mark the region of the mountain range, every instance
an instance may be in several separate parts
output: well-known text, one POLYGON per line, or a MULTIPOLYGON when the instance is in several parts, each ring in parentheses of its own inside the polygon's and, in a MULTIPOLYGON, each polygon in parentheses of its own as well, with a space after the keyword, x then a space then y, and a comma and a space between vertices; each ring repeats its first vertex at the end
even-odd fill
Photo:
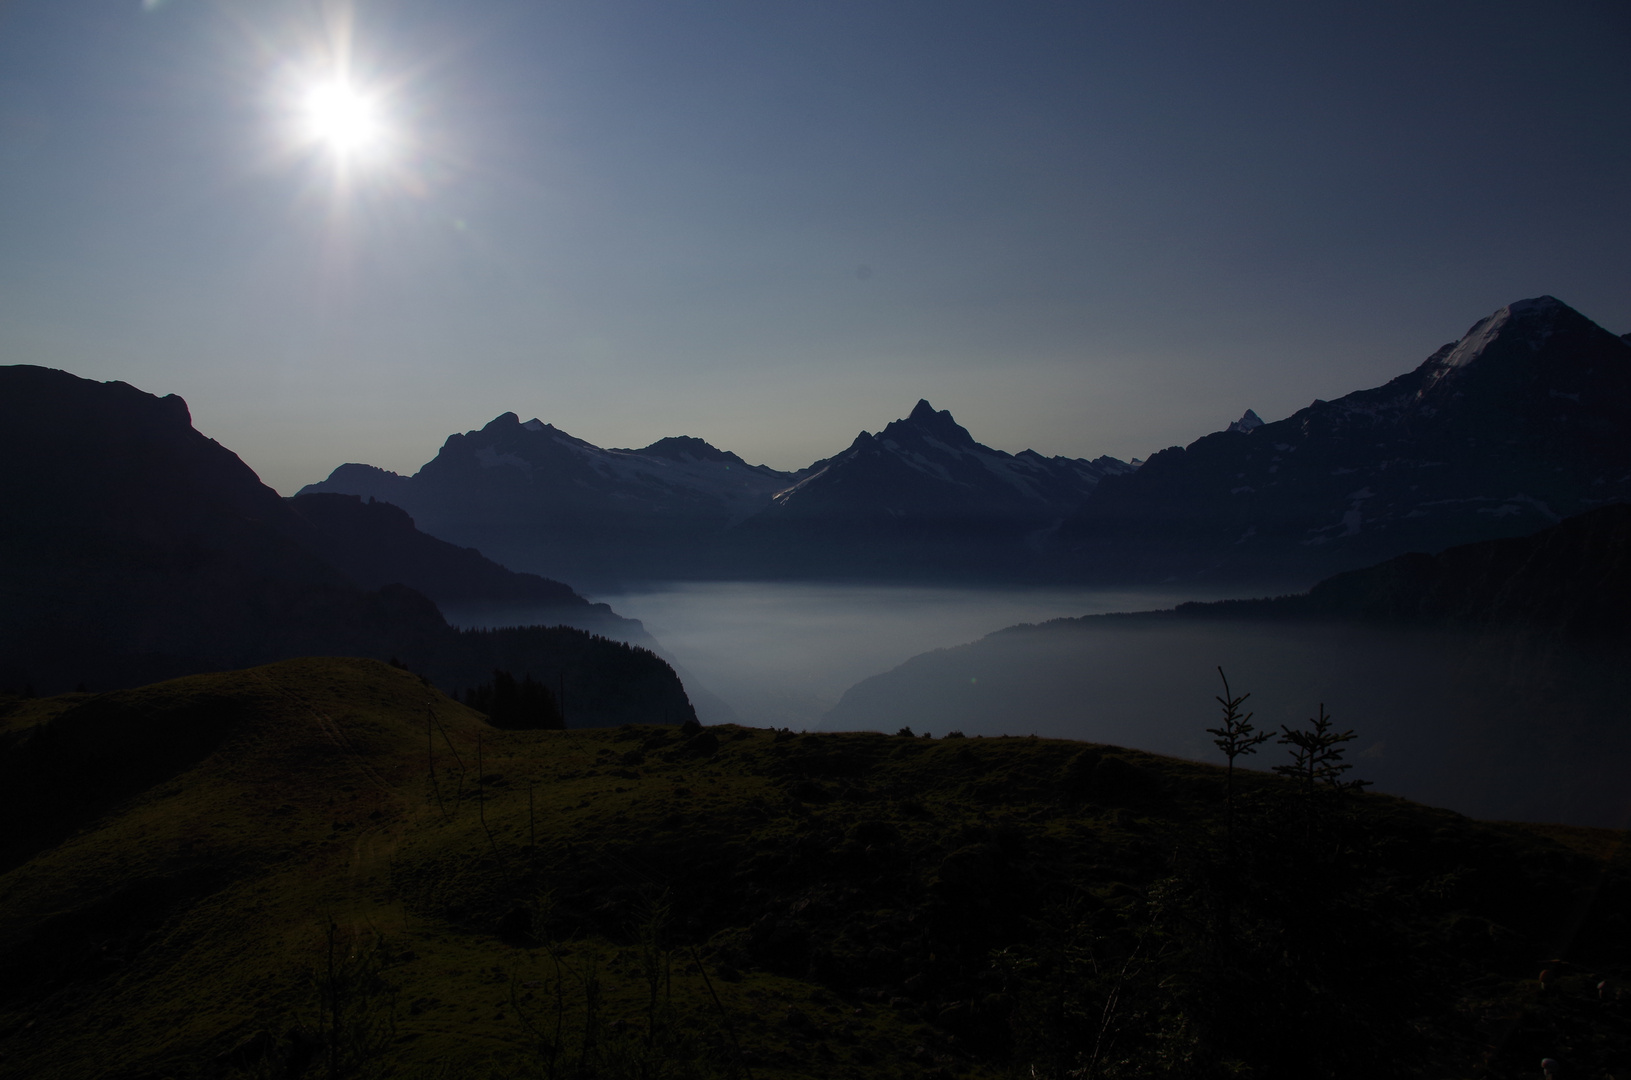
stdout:
POLYGON ((540 679, 567 697, 567 716, 578 724, 691 719, 695 715, 673 670, 649 651, 598 635, 642 636, 644 630, 558 582, 510 571, 478 554, 423 534, 396 508, 338 496, 279 497, 230 451, 195 430, 181 397, 159 398, 120 382, 99 383, 38 366, 0 367, 0 455, 14 466, 0 472, 0 687, 47 692, 77 687, 104 689, 306 655, 346 655, 398 660, 454 692, 489 680, 495 667, 540 679), (447 624, 435 601, 461 603, 500 602, 531 606, 552 626, 461 634, 447 624))
POLYGON ((906 419, 893 421, 875 436, 862 431, 843 453, 811 465, 796 484, 772 496, 770 503, 732 530, 728 551, 751 575, 772 578, 825 577, 900 580, 930 579, 967 581, 1024 569, 1060 520, 1090 497, 1103 478, 1133 473, 1135 465, 1105 456, 1090 460, 1043 456, 1029 449, 1014 456, 978 443, 947 411, 938 411, 921 399, 906 419))
POLYGON ((755 465, 694 437, 668 437, 641 449, 602 449, 535 419, 523 423, 513 412, 498 417, 479 430, 451 436, 432 461, 410 477, 365 465, 345 464, 300 494, 341 493, 393 503, 406 509, 427 532, 485 551, 509 566, 539 568, 577 582, 816 575, 879 576, 986 574, 992 553, 1023 549, 1027 539, 1055 524, 1105 476, 1130 471, 1132 466, 1107 456, 1092 460, 1007 453, 978 444, 948 413, 920 400, 909 416, 874 434, 862 431, 846 450, 792 473, 755 465))
POLYGON ((1265 423, 1251 410, 1225 429, 1134 462, 1011 454, 982 445, 949 415, 925 401, 875 435, 862 431, 844 451, 792 473, 756 466, 694 437, 670 437, 638 450, 601 449, 542 422, 506 413, 479 430, 451 436, 434 459, 411 477, 350 463, 302 492, 344 493, 399 504, 430 534, 477 547, 505 564, 593 585, 643 579, 731 578, 1250 584, 1303 588, 1324 576, 1402 554, 1532 531, 1595 506, 1631 499, 1631 345, 1552 297, 1505 306, 1386 385, 1315 403, 1283 420, 1265 423))
POLYGON ((1552 297, 1510 304, 1473 325, 1460 340, 1444 345, 1413 370, 1376 388, 1313 404, 1280 421, 1220 432, 1152 455, 1134 476, 1111 478, 1060 528, 1060 554, 1068 568, 1103 565, 1132 580, 1190 579, 1279 580, 1305 586, 1314 579, 1412 551, 1437 551, 1454 544, 1529 533, 1596 506, 1631 500, 1631 345, 1552 297))

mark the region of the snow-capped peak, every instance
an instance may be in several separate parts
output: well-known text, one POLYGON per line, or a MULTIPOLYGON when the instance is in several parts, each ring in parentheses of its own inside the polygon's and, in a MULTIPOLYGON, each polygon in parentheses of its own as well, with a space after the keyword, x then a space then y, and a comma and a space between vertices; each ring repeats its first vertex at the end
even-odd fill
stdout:
POLYGON ((1574 313, 1566 304, 1548 295, 1518 301, 1501 308, 1474 324, 1460 340, 1444 347, 1427 360, 1420 370, 1426 375, 1416 395, 1420 399, 1453 374, 1468 368, 1488 352, 1500 341, 1526 343, 1530 352, 1541 349, 1558 327, 1560 318, 1574 313))
POLYGON ((1240 419, 1231 423, 1226 430, 1232 432, 1247 433, 1265 424, 1253 410, 1248 408, 1240 419))
POLYGON ((1511 318, 1514 305, 1502 308, 1475 324, 1447 355, 1439 363, 1439 378, 1447 372, 1464 366, 1479 356, 1496 338, 1511 318))

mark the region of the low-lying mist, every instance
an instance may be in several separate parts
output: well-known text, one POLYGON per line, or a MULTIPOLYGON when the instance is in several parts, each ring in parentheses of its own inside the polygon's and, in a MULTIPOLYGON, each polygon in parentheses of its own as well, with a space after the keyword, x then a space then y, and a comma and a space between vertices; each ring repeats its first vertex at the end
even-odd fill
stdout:
POLYGON ((1131 611, 1165 607, 1195 596, 1143 592, 971 589, 730 582, 726 583, 678 583, 658 589, 595 597, 625 616, 639 619, 679 669, 704 722, 736 721, 751 725, 811 730, 829 726, 823 718, 856 682, 888 671, 921 652, 963 644, 1017 623, 1113 611, 1131 611))
MULTIPOLYGON (((873 587, 740 583, 691 583, 600 597, 622 616, 642 620, 649 637, 680 674, 702 720, 805 730, 960 731, 970 736, 1039 735, 1101 742, 1222 763, 1206 729, 1218 725, 1219 665, 1264 730, 1303 726, 1322 703, 1341 729, 1357 732, 1347 758, 1377 789, 1480 816, 1623 826, 1631 809, 1622 776, 1631 746, 1623 718, 1631 672, 1612 649, 1582 649, 1520 632, 1395 629, 1339 623, 1230 622, 1159 615, 1035 624, 1108 612, 1153 612, 1186 600, 1220 598, 1186 593, 873 587)), ((1241 764, 1266 769, 1279 762, 1285 750, 1271 743, 1241 764)), ((505 622, 526 622, 525 612, 507 612, 505 622)))
MULTIPOLYGON (((968 735, 1034 734, 1102 742, 1222 763, 1207 728, 1219 726, 1220 665, 1236 694, 1247 693, 1258 730, 1305 727, 1323 703, 1337 727, 1357 734, 1346 755, 1354 777, 1372 780, 1377 789, 1477 816, 1624 826, 1631 811, 1631 793, 1622 782, 1631 742, 1622 716, 1631 678, 1618 648, 1582 646, 1514 630, 1403 629, 1341 623, 1300 624, 1183 619, 1168 615, 1092 620, 1011 630, 963 647, 931 653, 853 687, 826 720, 837 727, 962 731, 968 735)), ((1240 764, 1264 770, 1288 760, 1285 747, 1270 742, 1240 764)))

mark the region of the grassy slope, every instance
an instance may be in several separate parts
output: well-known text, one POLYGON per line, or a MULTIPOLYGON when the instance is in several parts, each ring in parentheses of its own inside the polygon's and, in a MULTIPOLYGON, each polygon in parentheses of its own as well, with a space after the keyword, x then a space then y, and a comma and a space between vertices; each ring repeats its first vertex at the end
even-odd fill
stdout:
MULTIPOLYGON (((355 1037, 373 1044, 358 1072, 398 1076, 548 1075, 539 1041, 561 1005, 560 1076, 584 1044, 587 986, 599 994, 600 1075, 739 1075, 744 1061, 756 1077, 999 1075, 1040 1062, 1043 1076, 1074 1036, 1040 1039, 1049 1017, 1100 1016, 1098 992, 1124 991, 1123 1046, 1164 1053, 1148 1033, 1204 1014, 1183 1004, 1217 996, 1185 921, 1212 892, 1163 908, 1173 880, 1216 880, 1221 770, 1119 749, 1108 757, 1060 739, 907 739, 865 733, 805 736, 722 726, 692 737, 660 726, 556 732, 499 731, 406 673, 372 661, 317 659, 187 678, 127 692, 16 702, 0 724, 0 803, 12 823, 0 873, 0 1076, 137 1078, 284 1075, 299 1032, 320 1032, 330 938, 355 1037), (1110 986, 1101 973, 1132 958, 1152 972, 1110 986), (671 914, 655 945, 640 944, 659 896, 671 914), (262 1030, 268 1046, 219 1057, 262 1030), (645 964, 660 974, 655 1009, 645 964)), ((1595 981, 1630 976, 1631 865, 1621 832, 1481 823, 1382 796, 1362 797, 1342 861, 1283 876, 1273 861, 1310 856, 1271 832, 1278 780, 1246 773, 1240 844, 1250 892, 1307 900, 1298 885, 1364 868, 1340 979, 1288 962, 1247 992, 1336 1001, 1347 986, 1375 995, 1382 961, 1409 1015, 1366 1006, 1353 1012, 1388 1040, 1409 1037, 1421 1076, 1532 1076, 1542 1054, 1569 1058, 1584 1076, 1623 1067, 1631 1048, 1623 1005, 1595 1001, 1595 981), (1543 994, 1534 976, 1554 956, 1555 983, 1543 994)), ((1243 987, 1287 934, 1272 903, 1237 902, 1231 933, 1243 987)), ((1265 1049, 1258 1075, 1286 1073, 1265 1049)), ((1347 1075, 1336 1059, 1306 1075, 1347 1075)))

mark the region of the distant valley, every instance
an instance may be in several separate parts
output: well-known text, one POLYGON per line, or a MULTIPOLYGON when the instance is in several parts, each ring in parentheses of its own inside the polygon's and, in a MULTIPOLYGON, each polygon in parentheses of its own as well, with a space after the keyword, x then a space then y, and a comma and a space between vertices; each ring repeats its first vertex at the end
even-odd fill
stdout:
POLYGON ((1559 821, 1623 827, 1631 820, 1631 799, 1621 779, 1631 748, 1624 707, 1631 689, 1631 507, 1621 504, 1584 514, 1535 535, 1457 547, 1436 556, 1411 555, 1328 579, 1307 593, 1265 600, 1187 603, 1168 610, 1094 616, 1011 627, 966 645, 925 653, 851 688, 823 722, 838 730, 908 725, 920 730, 1044 735, 1116 742, 1207 761, 1217 753, 1199 722, 1222 689, 1216 668, 1221 665, 1268 731, 1301 723, 1323 703, 1343 728, 1356 731, 1357 766, 1383 789, 1484 817, 1559 821))

